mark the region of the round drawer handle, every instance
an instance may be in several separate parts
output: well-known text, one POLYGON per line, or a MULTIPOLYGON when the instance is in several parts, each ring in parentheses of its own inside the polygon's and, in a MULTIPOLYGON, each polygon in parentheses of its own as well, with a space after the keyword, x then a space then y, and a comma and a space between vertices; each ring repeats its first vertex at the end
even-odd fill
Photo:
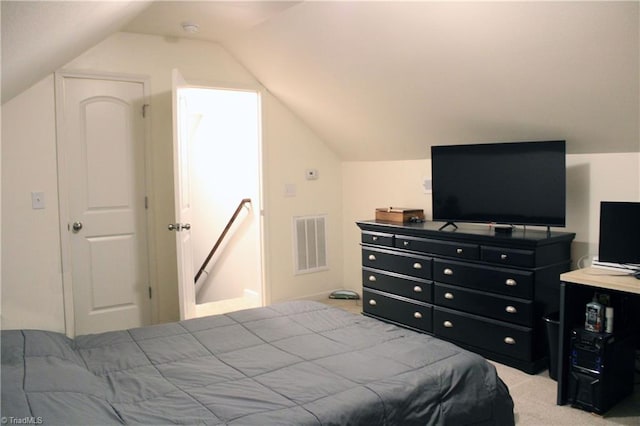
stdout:
POLYGON ((421 286, 414 286, 413 291, 417 293, 421 293, 423 290, 421 286))
POLYGON ((449 268, 445 268, 443 272, 445 274, 443 275, 447 275, 449 276, 453 275, 453 270, 449 268))
POLYGON ((371 282, 375 282, 377 280, 375 276, 374 275, 370 275, 368 278, 369 281, 371 282))
POLYGON ((512 287, 517 285, 517 284, 516 280, 510 278, 506 280, 505 283, 508 286, 512 286, 512 287))
POLYGON ((373 241, 377 241, 378 239, 378 237, 377 236, 373 236, 372 239, 373 241))
POLYGON ((444 298, 449 300, 453 300, 454 298, 454 297, 453 293, 447 292, 444 294, 444 298))
POLYGON ((457 254, 463 254, 463 249, 461 248, 457 248, 456 251, 457 254))
POLYGON ((368 257, 368 258, 370 261, 374 261, 376 260, 376 256, 372 254, 371 253, 368 257))
POLYGON ((443 323, 444 327, 448 328, 452 328, 453 327, 453 323, 450 321, 444 321, 443 323))
POLYGON ((418 319, 422 319, 422 314, 419 312, 414 312, 414 318, 418 319))
POLYGON ((413 268, 418 270, 422 269, 422 264, 418 262, 417 262, 413 264, 413 268))
POLYGON ((508 258, 507 254, 501 254, 500 257, 501 260, 506 260, 508 258))
POLYGON ((404 241, 403 244, 405 246, 409 246, 410 244, 410 242, 408 241, 404 241))
POLYGON ((506 306, 505 310, 507 313, 516 314, 518 312, 516 308, 513 306, 506 306))
POLYGON ((376 300, 372 299, 370 299, 368 303, 370 304, 368 305, 375 306, 377 304, 376 300))
POLYGON ((514 338, 510 337, 505 337, 504 339, 504 343, 511 345, 517 344, 514 338))

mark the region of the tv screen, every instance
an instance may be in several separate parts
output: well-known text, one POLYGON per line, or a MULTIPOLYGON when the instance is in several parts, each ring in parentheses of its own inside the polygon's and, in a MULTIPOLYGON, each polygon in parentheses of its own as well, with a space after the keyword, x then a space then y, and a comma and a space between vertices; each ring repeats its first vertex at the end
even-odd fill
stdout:
POLYGON ((600 215, 600 229, 598 261, 605 262, 623 264, 640 264, 640 202, 601 202, 600 215))
POLYGON ((516 142, 439 146, 431 146, 433 221, 456 222, 474 222, 516 225, 565 226, 566 196, 566 141, 542 141, 538 142, 516 142))

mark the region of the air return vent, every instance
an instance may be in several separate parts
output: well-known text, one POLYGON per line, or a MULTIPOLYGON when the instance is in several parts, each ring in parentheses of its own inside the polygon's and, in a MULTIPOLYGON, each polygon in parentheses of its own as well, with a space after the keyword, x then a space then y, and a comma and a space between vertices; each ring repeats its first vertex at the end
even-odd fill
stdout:
POLYGON ((326 215, 319 215, 317 216, 312 216, 294 217, 294 244, 295 270, 296 274, 315 272, 328 269, 327 263, 326 244, 326 215))

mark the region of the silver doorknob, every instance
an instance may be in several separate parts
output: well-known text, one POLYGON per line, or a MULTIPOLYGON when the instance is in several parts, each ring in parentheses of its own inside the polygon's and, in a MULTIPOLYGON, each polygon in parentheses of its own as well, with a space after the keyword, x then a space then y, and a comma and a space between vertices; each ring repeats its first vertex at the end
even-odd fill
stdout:
POLYGON ((82 222, 78 221, 77 221, 72 224, 72 228, 73 232, 79 232, 83 227, 83 226, 82 222))
POLYGON ((191 226, 189 223, 181 224, 182 223, 177 223, 175 224, 168 224, 168 230, 170 231, 174 231, 174 230, 178 232, 184 230, 190 230, 191 226))

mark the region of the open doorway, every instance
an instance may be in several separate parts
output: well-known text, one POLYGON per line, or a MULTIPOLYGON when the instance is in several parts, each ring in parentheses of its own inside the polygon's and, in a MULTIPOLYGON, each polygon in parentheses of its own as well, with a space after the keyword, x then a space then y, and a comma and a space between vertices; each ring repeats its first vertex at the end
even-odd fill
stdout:
POLYGON ((194 286, 195 306, 193 311, 196 317, 233 311, 263 305, 263 290, 261 213, 261 128, 260 95, 257 91, 196 87, 183 87, 178 89, 185 108, 177 112, 188 115, 178 119, 187 126, 181 134, 187 141, 187 146, 182 148, 182 152, 188 154, 181 161, 186 174, 190 203, 190 240, 194 275, 188 285, 194 286))

